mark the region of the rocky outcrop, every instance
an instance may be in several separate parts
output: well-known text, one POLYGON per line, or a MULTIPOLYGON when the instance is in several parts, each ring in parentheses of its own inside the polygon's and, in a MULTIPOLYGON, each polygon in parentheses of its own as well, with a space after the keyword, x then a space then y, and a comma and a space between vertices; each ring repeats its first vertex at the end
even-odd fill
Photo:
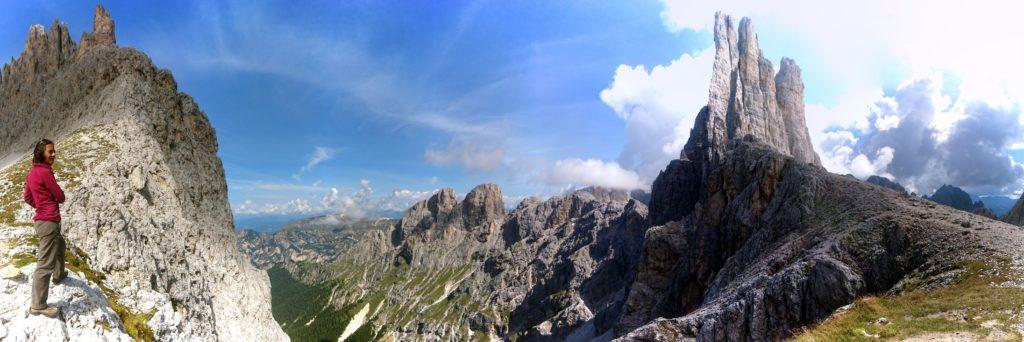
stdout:
POLYGON ((1022 230, 874 186, 812 167, 751 138, 732 142, 723 163, 708 179, 706 200, 699 202, 690 217, 649 229, 638 271, 617 330, 624 340, 664 341, 689 339, 738 341, 779 340, 787 337, 796 329, 828 317, 834 310, 865 294, 886 292, 899 293, 907 283, 917 286, 942 286, 952 278, 930 276, 954 270, 968 260, 988 260, 985 250, 1007 257, 1020 252, 980 244, 978 235, 998 234, 1009 241, 1024 238, 1022 230))
POLYGON ((56 140, 60 153, 54 169, 69 198, 62 207, 64 235, 88 257, 88 265, 102 275, 102 286, 110 289, 111 305, 125 306, 127 313, 152 315, 143 322, 152 338, 172 340, 281 340, 287 338, 271 316, 269 284, 266 273, 253 268, 246 257, 238 252, 222 164, 217 155, 217 137, 206 116, 188 95, 180 93, 169 71, 155 67, 146 55, 136 50, 116 46, 114 23, 102 7, 96 9, 93 32, 84 34, 81 46, 72 42, 63 23, 56 22, 46 34, 40 26, 32 26, 24 53, 4 68, 0 88, 0 158, 11 181, 4 183, 2 224, 20 224, 30 218, 30 209, 16 202, 32 142, 44 136, 56 140), (9 201, 8 191, 15 191, 15 201, 9 201))
POLYGON ((502 332, 502 336, 515 336, 528 341, 588 340, 610 332, 617 320, 637 263, 640 258, 640 250, 647 225, 646 206, 630 197, 626 192, 590 188, 540 202, 526 201, 510 214, 502 229, 506 248, 485 261, 483 271, 494 276, 482 288, 496 290, 488 304, 498 312, 510 312, 502 332))
POLYGON ((975 208, 984 206, 984 204, 980 202, 972 202, 970 195, 959 187, 948 185, 944 185, 937 189, 932 196, 928 197, 931 201, 961 210, 969 212, 973 211, 975 208))
POLYGON ((771 62, 764 58, 758 45, 758 38, 749 19, 743 18, 736 28, 730 16, 718 13, 715 18, 714 35, 716 52, 708 105, 701 109, 679 159, 671 162, 659 175, 652 186, 650 213, 652 225, 658 225, 688 216, 699 199, 701 187, 711 171, 721 163, 728 141, 750 135, 778 151, 794 157, 797 161, 820 166, 820 160, 813 150, 805 123, 803 99, 803 87, 799 68, 791 59, 783 59, 780 71, 776 74, 771 62))
POLYGON ((879 176, 873 175, 867 178, 866 182, 880 186, 886 188, 893 190, 902 194, 907 194, 907 192, 903 186, 887 178, 879 176))

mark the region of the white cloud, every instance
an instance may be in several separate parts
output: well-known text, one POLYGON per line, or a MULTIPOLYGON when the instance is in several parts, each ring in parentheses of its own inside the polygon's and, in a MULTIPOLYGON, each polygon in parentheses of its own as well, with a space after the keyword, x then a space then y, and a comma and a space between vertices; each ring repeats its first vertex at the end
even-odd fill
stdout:
POLYGON ((296 179, 300 179, 303 174, 309 171, 316 166, 321 163, 333 158, 335 154, 335 150, 329 148, 317 146, 315 147, 313 152, 306 164, 296 173, 291 176, 296 179))
POLYGON ((698 112, 707 102, 708 86, 710 82, 714 53, 713 49, 706 49, 695 57, 685 54, 665 66, 661 65, 655 66, 648 72, 644 65, 633 66, 621 65, 617 68, 612 83, 599 93, 602 101, 614 110, 617 115, 624 120, 627 141, 618 159, 623 167, 637 172, 643 182, 649 184, 671 159, 677 158, 689 135, 689 131, 698 112))
POLYGON ((403 212, 417 202, 426 199, 436 191, 417 191, 406 189, 395 190, 383 196, 375 196, 369 180, 361 179, 359 188, 351 193, 343 193, 336 188, 331 188, 324 190, 322 196, 309 196, 296 198, 280 203, 258 204, 249 199, 240 204, 234 206, 233 210, 236 214, 259 215, 307 214, 335 213, 351 217, 363 217, 383 214, 387 212, 403 212))
POLYGON ((424 155, 428 162, 435 165, 448 165, 457 164, 470 171, 481 171, 488 172, 492 171, 502 164, 505 158, 505 149, 492 142, 485 141, 485 139, 473 139, 471 142, 463 139, 452 139, 446 148, 440 149, 429 147, 425 150, 424 155))
POLYGON ((643 189, 648 187, 640 178, 636 172, 624 169, 615 162, 606 163, 597 159, 589 159, 570 158, 557 161, 544 177, 550 185, 563 185, 567 184, 580 185, 589 185, 620 189, 643 189))
POLYGON ((880 131, 885 131, 899 126, 900 120, 898 116, 892 115, 881 117, 875 121, 875 128, 880 131))

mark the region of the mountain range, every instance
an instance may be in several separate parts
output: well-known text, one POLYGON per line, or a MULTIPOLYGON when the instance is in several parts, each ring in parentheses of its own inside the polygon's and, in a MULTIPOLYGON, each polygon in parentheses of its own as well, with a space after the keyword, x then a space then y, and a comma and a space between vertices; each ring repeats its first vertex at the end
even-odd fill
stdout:
POLYGON ((179 91, 170 71, 156 67, 142 51, 117 46, 114 20, 98 5, 92 30, 75 43, 63 23, 31 27, 24 52, 0 71, 0 244, 0 341, 96 340, 363 341, 509 340, 514 341, 717 341, 905 339, 936 340, 1019 340, 1024 332, 1024 228, 1024 197, 997 220, 972 212, 977 206, 966 193, 950 186, 926 199, 911 195, 886 178, 862 180, 828 172, 811 146, 805 118, 803 72, 793 59, 782 58, 778 70, 761 52, 752 21, 716 13, 713 30, 715 54, 707 104, 701 108, 679 157, 666 165, 646 193, 591 187, 544 199, 528 198, 509 210, 498 184, 480 184, 459 200, 452 188, 441 189, 395 218, 358 218, 329 214, 293 221, 276 232, 236 231, 215 131, 193 98, 179 91), (50 295, 66 310, 61 320, 25 315, 37 244, 31 228, 31 209, 20 200, 31 144, 44 136, 53 138, 61 154, 53 170, 69 197, 62 210, 70 278, 50 295))
MULTIPOLYGON (((811 147, 804 116, 802 72, 793 60, 783 58, 778 73, 760 51, 751 20, 717 14, 714 29, 716 52, 707 106, 700 109, 689 138, 678 159, 671 161, 654 181, 649 198, 637 198, 624 191, 590 188, 545 200, 528 199, 508 212, 501 205, 501 189, 495 184, 478 185, 460 202, 451 189, 443 189, 406 211, 394 225, 361 231, 346 248, 329 252, 328 263, 308 262, 301 249, 279 254, 281 262, 271 265, 272 281, 297 281, 311 288, 299 295, 318 300, 314 310, 275 306, 275 316, 293 338, 309 339, 586 341, 593 340, 679 341, 684 340, 749 341, 789 339, 823 341, 871 338, 974 339, 1013 339, 1024 335, 1023 230, 1015 226, 908 194, 898 184, 878 176, 864 181, 827 172, 811 147), (317 323, 332 319, 316 329, 304 328, 317 323)), ((961 194, 951 187, 931 197, 943 202, 946 192, 961 194)), ((242 248, 256 260, 262 256, 258 249, 242 248)), ((976 207, 967 195, 967 211, 976 207)))

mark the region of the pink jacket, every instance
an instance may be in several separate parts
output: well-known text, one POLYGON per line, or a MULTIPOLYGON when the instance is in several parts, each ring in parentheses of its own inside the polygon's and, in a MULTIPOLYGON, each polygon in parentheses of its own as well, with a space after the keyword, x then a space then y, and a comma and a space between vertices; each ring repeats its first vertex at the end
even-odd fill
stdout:
POLYGON ((26 185, 23 196, 26 203, 36 209, 36 214, 33 218, 34 221, 51 221, 58 222, 61 220, 58 204, 65 202, 65 196, 61 188, 57 183, 53 174, 51 166, 45 163, 34 163, 26 179, 26 185))

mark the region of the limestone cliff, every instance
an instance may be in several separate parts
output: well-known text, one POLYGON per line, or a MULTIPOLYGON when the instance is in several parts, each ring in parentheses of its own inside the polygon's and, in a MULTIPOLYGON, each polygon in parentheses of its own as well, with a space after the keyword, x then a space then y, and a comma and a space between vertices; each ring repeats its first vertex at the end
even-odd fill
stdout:
POLYGON ((55 21, 48 31, 37 25, 30 28, 25 50, 18 59, 3 67, 0 85, 0 152, 4 174, 0 221, 5 229, 26 225, 32 210, 19 202, 32 143, 44 136, 55 140, 58 154, 54 170, 69 199, 62 207, 64 235, 85 261, 80 268, 82 276, 101 288, 122 321, 109 326, 125 325, 135 338, 169 340, 277 340, 288 339, 271 316, 267 274, 252 267, 247 257, 238 252, 222 164, 216 154, 218 147, 215 132, 192 98, 180 92, 170 72, 156 67, 143 52, 116 46, 114 22, 100 5, 95 11, 93 32, 83 34, 79 46, 70 38, 65 24, 55 21))
POLYGON ((821 166, 819 158, 813 150, 805 123, 803 99, 803 85, 799 68, 791 59, 783 58, 779 72, 775 73, 772 63, 763 57, 751 21, 745 18, 736 26, 730 16, 719 13, 715 15, 714 36, 716 52, 710 86, 708 105, 701 109, 679 159, 673 161, 657 177, 651 188, 674 190, 652 192, 650 203, 651 222, 656 225, 682 218, 689 214, 698 200, 699 188, 711 171, 721 163, 728 141, 751 135, 779 152, 792 156, 799 162, 821 166))

